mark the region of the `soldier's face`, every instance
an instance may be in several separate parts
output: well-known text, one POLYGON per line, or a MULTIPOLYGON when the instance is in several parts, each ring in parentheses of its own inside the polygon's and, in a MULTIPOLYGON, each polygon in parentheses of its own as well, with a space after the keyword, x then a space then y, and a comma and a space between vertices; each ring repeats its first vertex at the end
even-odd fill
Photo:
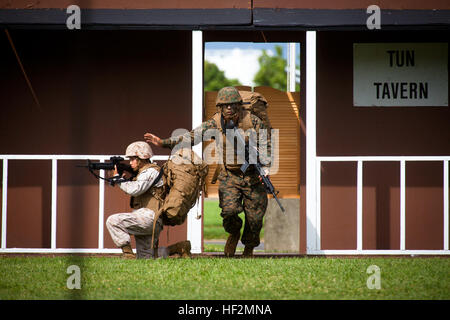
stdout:
POLYGON ((223 116, 227 119, 234 117, 238 110, 240 105, 239 103, 234 103, 230 104, 223 104, 222 107, 222 112, 223 116))
POLYGON ((134 171, 136 171, 140 168, 139 167, 140 162, 138 157, 130 157, 130 165, 134 171))

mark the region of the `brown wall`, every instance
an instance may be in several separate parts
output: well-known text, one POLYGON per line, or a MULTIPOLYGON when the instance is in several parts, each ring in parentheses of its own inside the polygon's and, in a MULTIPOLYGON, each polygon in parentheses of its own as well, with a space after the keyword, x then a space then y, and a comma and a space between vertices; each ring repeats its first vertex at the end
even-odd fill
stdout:
POLYGON ((431 162, 427 163, 421 162, 411 162, 406 164, 406 219, 405 223, 406 233, 406 249, 443 249, 443 169, 442 162, 431 162))
POLYGON ((51 233, 51 179, 47 179, 51 174, 51 161, 18 161, 9 161, 8 201, 8 205, 7 228, 7 247, 37 248, 50 248, 51 241, 50 237, 51 233))
MULTIPOLYGON (((0 126, 0 154, 82 154, 86 155, 123 154, 128 143, 142 139, 145 132, 151 132, 166 138, 176 128, 191 128, 191 33, 187 31, 30 31, 14 30, 10 33, 41 105, 40 110, 35 103, 4 32, 0 32, 0 103, 1 107, 0 126)), ((9 160, 7 247, 50 247, 51 183, 51 161, 19 161, 9 160)), ((98 182, 87 170, 74 167, 82 161, 58 161, 58 193, 57 246, 64 248, 80 247, 87 248, 97 247, 98 213, 98 182)), ((111 213, 129 211, 128 198, 116 188, 105 186, 105 220, 111 213)), ((172 229, 169 235, 170 241, 186 237, 186 224, 172 229)), ((105 248, 114 246, 105 227, 105 248)), ((154 148, 155 154, 170 154, 168 149, 154 148)), ((160 244, 165 245, 167 235, 165 230, 160 244)))
MULTIPOLYGON (((163 137, 170 135, 174 128, 190 128, 190 80, 190 32, 132 32, 118 31, 110 32, 16 31, 11 33, 42 105, 42 112, 37 109, 4 35, 0 34, 1 58, 0 99, 2 107, 0 153, 121 154, 129 142, 141 139, 144 132, 151 131, 163 137)), ((317 32, 317 148, 319 156, 350 155, 450 155, 450 112, 448 107, 386 108, 356 108, 352 106, 353 42, 442 42, 449 38, 449 32, 317 32)), ((49 180, 44 180, 51 172, 50 164, 45 161, 34 164, 10 161, 10 187, 8 200, 8 246, 49 246, 50 215, 49 180), (39 227, 17 226, 22 221, 31 221, 39 227), (24 196, 28 199, 26 205, 20 201, 24 196), (28 177, 32 174, 35 179, 29 183, 28 177)), ((438 163, 406 163, 406 249, 442 248, 442 165, 438 163)), ((399 167, 398 163, 364 163, 363 249, 399 249, 399 167)), ((356 248, 356 167, 355 163, 339 164, 324 163, 322 169, 322 249, 356 248)), ((58 223, 58 244, 70 246, 74 243, 84 246, 96 245, 97 213, 77 215, 90 201, 95 212, 96 180, 90 176, 77 176, 62 164, 59 182, 71 184, 69 191, 62 189, 58 195, 58 209, 63 211, 58 223), (65 234, 78 232, 70 225, 75 225, 86 233, 85 237, 65 234), (66 217, 63 209, 70 200, 75 204, 66 217), (86 203, 78 203, 82 197, 86 203)), ((305 32, 249 31, 204 31, 204 41, 299 42, 305 44, 305 32)), ((306 250, 305 160, 301 164, 300 182, 301 212, 300 253, 306 250)), ((127 199, 115 189, 106 187, 105 219, 111 212, 119 212, 127 208, 127 199)), ((300 108, 301 160, 305 157, 305 108, 300 108)), ((301 92, 305 92, 305 53, 302 45, 301 68, 301 92)), ((154 149, 156 154, 167 154, 167 150, 154 149)), ((104 245, 111 245, 107 232, 104 245)), ((305 95, 301 95, 301 105, 305 105, 305 95)), ((176 238, 169 234, 170 242, 176 238)))
POLYGON ((353 162, 344 163, 334 162, 323 163, 321 173, 321 181, 322 185, 321 196, 321 249, 356 249, 356 194, 353 189, 356 184, 356 164, 353 162))
POLYGON ((364 164, 363 171, 363 183, 364 187, 363 194, 363 249, 400 249, 400 166, 399 162, 369 162, 364 164))
MULTIPOLYGON (((450 155, 450 107, 375 107, 361 108, 353 107, 353 42, 448 42, 449 32, 406 32, 319 32, 317 40, 317 151, 319 156, 353 156, 358 155, 375 156, 379 155, 428 156, 450 155)), ((443 162, 406 162, 406 249, 443 249, 443 162)), ((363 249, 400 249, 400 167, 397 162, 364 163, 363 220, 363 249)), ((322 249, 356 249, 356 163, 343 164, 324 163, 322 169, 322 249)))
POLYGON ((363 32, 359 33, 345 32, 319 32, 317 43, 317 93, 318 101, 317 150, 319 156, 338 155, 344 156, 357 155, 425 155, 433 156, 450 154, 450 129, 449 125, 450 117, 450 107, 373 107, 367 108, 353 107, 353 42, 447 42, 450 32, 427 32, 411 31, 409 32, 381 32, 377 33, 363 32))

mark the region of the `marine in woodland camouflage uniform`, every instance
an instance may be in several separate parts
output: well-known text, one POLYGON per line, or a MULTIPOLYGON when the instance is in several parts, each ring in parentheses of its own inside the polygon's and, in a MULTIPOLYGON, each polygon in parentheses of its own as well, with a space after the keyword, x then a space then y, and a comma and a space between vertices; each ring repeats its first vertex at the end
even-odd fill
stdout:
MULTIPOLYGON (((222 148, 224 166, 220 165, 221 170, 218 176, 219 184, 219 205, 222 210, 223 226, 226 232, 230 233, 225 248, 225 256, 234 256, 237 244, 239 240, 243 220, 237 215, 244 210, 245 216, 245 223, 241 241, 245 246, 243 256, 252 256, 254 247, 260 245, 260 232, 263 225, 263 219, 267 206, 267 193, 254 167, 250 166, 245 173, 241 172, 240 167, 242 163, 237 163, 236 156, 233 163, 226 163, 226 147, 222 148)), ((173 148, 177 145, 188 141, 192 144, 202 143, 202 138, 206 131, 213 129, 221 131, 222 124, 232 119, 244 132, 251 127, 258 134, 261 129, 268 129, 260 118, 242 109, 242 99, 237 89, 233 87, 225 87, 219 91, 216 101, 216 105, 219 112, 215 114, 213 118, 206 121, 187 134, 173 138, 161 139, 150 133, 144 135, 146 141, 164 147, 173 148)), ((262 135, 259 144, 266 144, 269 156, 265 156, 261 162, 268 167, 270 163, 270 141, 262 135)), ((215 139, 219 150, 221 143, 215 139)), ((226 137, 223 137, 222 141, 226 141, 226 137)))

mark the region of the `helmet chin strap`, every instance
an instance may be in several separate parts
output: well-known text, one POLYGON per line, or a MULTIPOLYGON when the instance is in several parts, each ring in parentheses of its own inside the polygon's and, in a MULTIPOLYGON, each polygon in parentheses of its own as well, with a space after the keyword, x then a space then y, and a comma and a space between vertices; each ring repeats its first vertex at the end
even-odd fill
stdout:
POLYGON ((222 128, 226 130, 227 129, 234 129, 236 126, 237 122, 236 115, 228 119, 225 118, 222 113, 221 120, 221 124, 222 128))
POLYGON ((236 124, 238 123, 239 116, 239 112, 234 113, 231 117, 227 117, 222 113, 221 117, 224 122, 225 120, 225 123, 227 123, 231 121, 233 121, 235 125, 236 124))

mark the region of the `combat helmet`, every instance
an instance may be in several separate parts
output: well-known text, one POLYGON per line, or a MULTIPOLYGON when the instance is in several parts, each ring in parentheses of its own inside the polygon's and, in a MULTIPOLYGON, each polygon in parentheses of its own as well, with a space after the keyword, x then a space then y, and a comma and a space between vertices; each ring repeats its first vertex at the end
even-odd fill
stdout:
POLYGON ((242 104, 242 98, 238 91, 235 87, 229 86, 230 87, 225 87, 219 90, 216 100, 216 107, 220 107, 221 105, 226 104, 238 103, 242 104))
POLYGON ((137 157, 141 159, 149 159, 153 156, 153 152, 150 145, 146 142, 142 141, 138 141, 130 144, 127 148, 125 153, 126 157, 137 157))

